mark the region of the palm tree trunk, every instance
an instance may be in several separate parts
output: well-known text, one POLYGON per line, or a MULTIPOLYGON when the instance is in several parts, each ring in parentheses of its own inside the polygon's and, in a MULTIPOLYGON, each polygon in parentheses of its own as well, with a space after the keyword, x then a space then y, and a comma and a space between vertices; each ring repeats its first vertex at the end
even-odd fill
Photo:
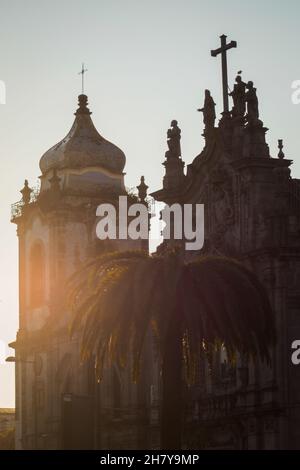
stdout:
POLYGON ((182 415, 183 410, 182 397, 182 349, 181 326, 180 315, 178 311, 175 311, 166 339, 163 358, 162 371, 162 394, 161 417, 161 449, 181 449, 182 415))

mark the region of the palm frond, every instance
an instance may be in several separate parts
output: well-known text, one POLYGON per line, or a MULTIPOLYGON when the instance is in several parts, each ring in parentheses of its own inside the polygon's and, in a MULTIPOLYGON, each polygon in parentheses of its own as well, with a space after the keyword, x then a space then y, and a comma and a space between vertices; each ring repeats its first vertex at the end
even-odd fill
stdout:
POLYGON ((175 251, 159 256, 148 256, 145 252, 130 251, 109 253, 91 260, 70 278, 69 304, 74 313, 71 326, 71 335, 82 327, 82 338, 81 355, 83 360, 95 353, 97 377, 102 377, 105 358, 123 368, 131 358, 133 380, 138 380, 141 358, 146 336, 150 328, 155 332, 162 355, 167 346, 168 336, 174 321, 180 320, 180 332, 182 343, 182 356, 186 366, 186 376, 188 381, 192 381, 196 370, 197 359, 202 353, 211 358, 214 350, 222 344, 226 349, 229 359, 233 360, 237 351, 270 360, 269 348, 275 343, 275 323, 269 300, 264 288, 255 275, 238 262, 232 259, 212 256, 201 256, 192 262, 184 263, 182 253, 175 251))

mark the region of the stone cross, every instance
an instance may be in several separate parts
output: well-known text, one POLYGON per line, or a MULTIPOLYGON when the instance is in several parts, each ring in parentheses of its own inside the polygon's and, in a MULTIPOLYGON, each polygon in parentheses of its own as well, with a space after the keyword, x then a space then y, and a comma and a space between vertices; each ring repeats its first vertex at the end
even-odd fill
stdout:
POLYGON ((221 53, 222 65, 222 73, 223 95, 223 108, 224 113, 229 113, 228 87, 228 83, 227 62, 227 50, 237 47, 237 41, 232 41, 229 43, 226 42, 227 35, 220 35, 221 43, 221 47, 215 50, 211 50, 211 56, 215 57, 221 53))

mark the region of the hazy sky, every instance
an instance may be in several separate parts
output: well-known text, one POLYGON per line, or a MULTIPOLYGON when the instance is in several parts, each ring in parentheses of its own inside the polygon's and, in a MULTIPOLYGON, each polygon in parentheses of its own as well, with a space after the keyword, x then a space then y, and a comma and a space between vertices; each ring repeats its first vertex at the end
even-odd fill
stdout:
MULTIPOLYGON (((202 148, 202 118, 196 110, 203 103, 204 88, 209 88, 217 104, 218 113, 221 109, 220 59, 210 57, 210 49, 218 47, 220 34, 224 33, 238 42, 238 48, 229 52, 229 82, 231 86, 238 70, 243 70, 243 80, 253 80, 258 91, 261 117, 270 129, 267 136, 272 155, 277 156, 277 138, 284 138, 286 156, 294 160, 293 175, 300 178, 299 131, 300 106, 291 103, 291 83, 300 78, 299 34, 300 1, 253 0, 249 2, 238 0, 215 0, 211 2, 199 0, 56 0, 49 1, 37 0, 0 0, 0 79, 6 83, 6 105, 0 104, 0 148, 1 154, 0 215, 1 231, 0 304, 0 340, 6 344, 15 338, 18 322, 18 252, 15 226, 10 224, 10 204, 21 198, 19 192, 26 177, 33 185, 39 175, 39 158, 50 147, 64 137, 71 126, 80 88, 79 72, 83 60, 87 65, 86 88, 95 125, 104 136, 122 148, 127 156, 127 186, 134 187, 143 173, 151 191, 160 188, 163 174, 162 164, 166 147, 166 132, 172 119, 177 119, 182 130, 182 148, 184 161, 189 164, 202 148)), ((14 406, 14 368, 12 364, 0 364, 0 406, 14 406)), ((13 352, 6 349, 5 355, 13 352)))

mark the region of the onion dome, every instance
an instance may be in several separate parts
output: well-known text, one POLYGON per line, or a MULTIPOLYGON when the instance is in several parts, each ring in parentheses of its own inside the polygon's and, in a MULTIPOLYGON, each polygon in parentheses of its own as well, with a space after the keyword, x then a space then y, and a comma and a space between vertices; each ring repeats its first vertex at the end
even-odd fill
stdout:
POLYGON ((79 102, 79 107, 75 113, 75 119, 71 129, 64 139, 47 151, 40 159, 40 168, 43 175, 52 169, 60 170, 61 169, 80 169, 90 167, 98 167, 115 174, 122 174, 125 165, 126 159, 125 155, 122 150, 101 136, 95 127, 91 118, 91 113, 88 108, 88 99, 86 95, 82 94, 78 96, 79 102))

